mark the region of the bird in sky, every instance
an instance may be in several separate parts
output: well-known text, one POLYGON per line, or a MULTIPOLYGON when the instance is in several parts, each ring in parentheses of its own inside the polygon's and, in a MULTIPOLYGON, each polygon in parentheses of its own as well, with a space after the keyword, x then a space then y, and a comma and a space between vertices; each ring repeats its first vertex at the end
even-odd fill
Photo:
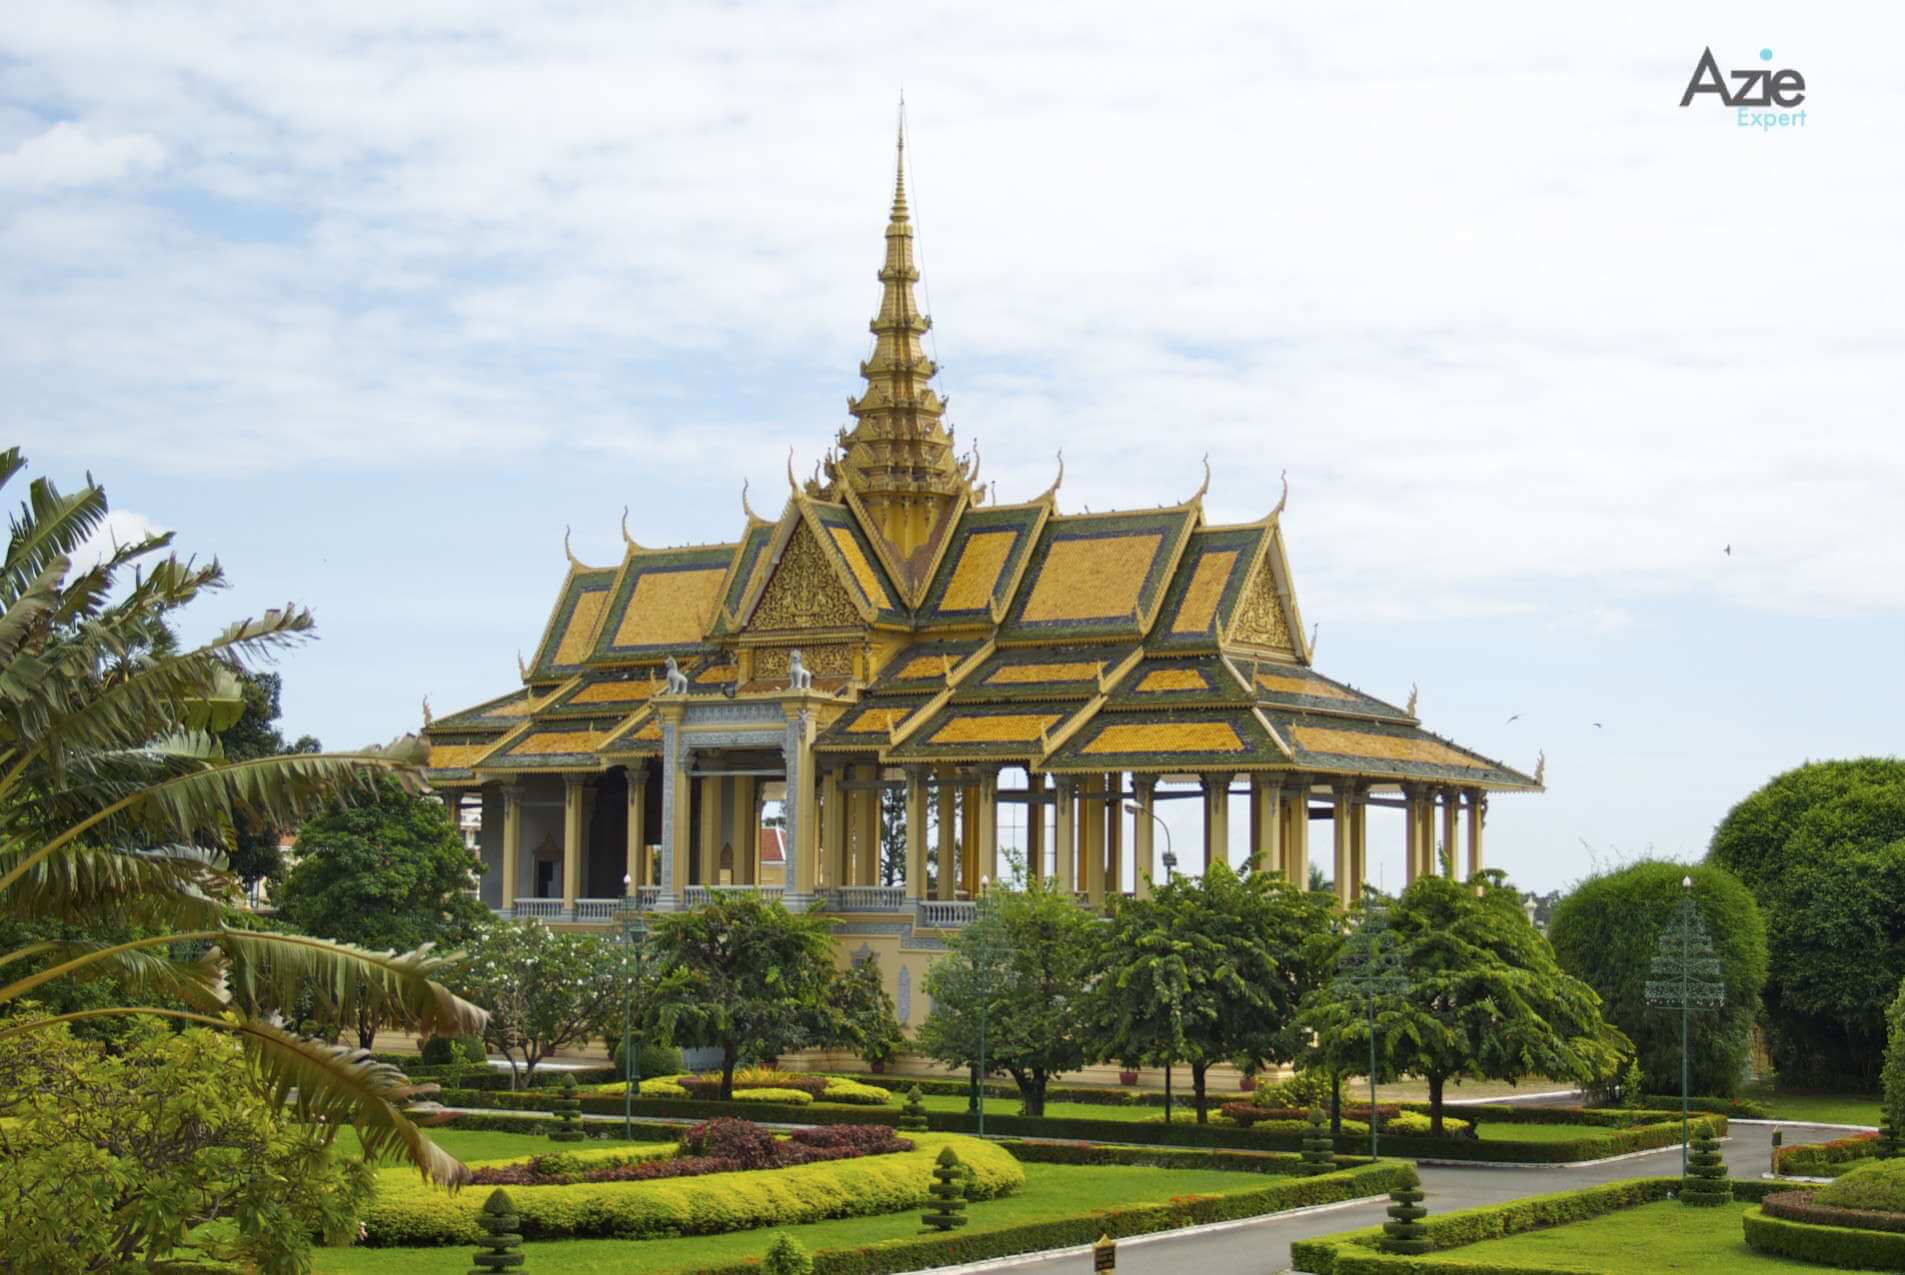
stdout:
POLYGON ((1729 542, 1725 547, 1723 551, 1725 555, 1730 557, 1732 553, 1732 547, 1729 542))
POLYGON ((1518 720, 1522 716, 1520 713, 1516 713, 1507 719, 1507 723, 1512 723, 1518 720))
POLYGON ((1593 724, 1594 728, 1598 730, 1603 728, 1603 724, 1599 722, 1594 722, 1593 724))

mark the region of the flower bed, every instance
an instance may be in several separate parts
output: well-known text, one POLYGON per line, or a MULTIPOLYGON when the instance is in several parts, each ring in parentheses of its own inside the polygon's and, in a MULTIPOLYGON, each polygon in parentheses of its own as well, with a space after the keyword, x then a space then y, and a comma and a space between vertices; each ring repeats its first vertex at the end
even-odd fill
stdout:
MULTIPOLYGON (((933 1161, 949 1145, 972 1172, 968 1190, 971 1199, 988 1199, 1011 1193, 1024 1183, 1024 1171, 1006 1149, 970 1137, 914 1134, 912 1150, 772 1168, 710 1174, 687 1180, 626 1180, 512 1187, 509 1194, 521 1217, 521 1233, 532 1239, 595 1237, 638 1239, 667 1235, 701 1235, 835 1218, 899 1212, 926 1205, 933 1161)), ((384 1246, 475 1244, 483 1235, 476 1221, 486 1192, 466 1190, 453 1195, 422 1183, 412 1169, 379 1170, 377 1196, 365 1219, 365 1243, 384 1246)), ((472 1167, 498 1167, 514 1160, 472 1167)))
POLYGON ((1876 1154, 1878 1134, 1873 1131, 1820 1143, 1806 1143, 1779 1147, 1774 1154, 1774 1172, 1784 1175, 1812 1177, 1834 1177, 1874 1158, 1876 1154))
POLYGON ((544 1154, 520 1163, 476 1169, 471 1184, 521 1186, 567 1185, 579 1182, 640 1181, 772 1168, 910 1151, 914 1143, 896 1136, 892 1128, 882 1125, 836 1126, 796 1130, 783 1140, 757 1125, 735 1119, 719 1119, 696 1126, 684 1133, 675 1151, 655 1150, 544 1154))

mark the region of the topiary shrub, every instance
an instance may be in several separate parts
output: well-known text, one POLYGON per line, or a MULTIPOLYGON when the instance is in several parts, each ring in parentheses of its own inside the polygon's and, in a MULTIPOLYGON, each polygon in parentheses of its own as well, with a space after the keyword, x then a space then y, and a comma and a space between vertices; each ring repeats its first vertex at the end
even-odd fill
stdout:
POLYGON ((910 1089, 899 1123, 900 1129, 912 1131, 925 1131, 928 1127, 927 1115, 919 1086, 915 1085, 910 1089))
POLYGON ((458 1061, 455 1038, 442 1036, 432 1036, 424 1041, 420 1050, 419 1061, 426 1066, 444 1066, 458 1061))
POLYGON ((1703 1127, 1692 1139, 1686 1173, 1683 1178, 1680 1196, 1682 1204, 1694 1206, 1717 1206, 1731 1201, 1731 1186, 1726 1175, 1726 1167, 1718 1148, 1718 1141, 1707 1128, 1703 1127))
POLYGON ((581 1105, 573 1076, 565 1073, 559 1088, 559 1097, 552 1102, 552 1109, 560 1122, 560 1127, 550 1134, 552 1140, 562 1142, 580 1141, 584 1136, 580 1120, 581 1105))
POLYGON ((493 1275, 500 1271, 522 1268, 525 1256, 520 1250, 524 1239, 520 1231, 520 1218, 507 1192, 499 1187, 487 1199, 476 1221, 485 1234, 473 1259, 473 1267, 469 1275, 493 1275))
POLYGON ((761 1275, 812 1275, 813 1261, 805 1249, 785 1233, 779 1233, 760 1263, 761 1275))
POLYGON ((1379 1245, 1384 1252, 1407 1255, 1418 1255, 1431 1251, 1433 1245, 1428 1236, 1428 1230, 1421 1221, 1429 1211, 1420 1205, 1424 1197, 1418 1176, 1411 1171, 1409 1183, 1395 1188, 1389 1193, 1392 1203, 1386 1211, 1392 1220, 1383 1224, 1384 1235, 1379 1245))
POLYGON ((1898 1130, 1905 1125, 1905 982, 1901 982, 1900 992, 1887 1007, 1887 1041, 1880 1074, 1882 1094, 1879 1133, 1878 1159, 1892 1159, 1898 1152, 1898 1130))
POLYGON ((1334 1145, 1323 1110, 1320 1106, 1313 1106, 1310 1110, 1307 1130, 1304 1136, 1301 1158, 1309 1173, 1321 1173, 1334 1171, 1334 1145))
POLYGON ((1819 1203, 1840 1208, 1905 1213, 1905 1157, 1886 1160, 1877 1160, 1849 1171, 1830 1184, 1820 1188, 1814 1195, 1819 1203))
POLYGON ((927 1229, 948 1232, 965 1225, 969 1219, 965 1216, 968 1175, 961 1173, 963 1166, 951 1147, 947 1146, 941 1150, 932 1173, 935 1182, 928 1188, 933 1201, 931 1207, 923 1216, 927 1229))
POLYGON ((1626 1109, 1642 1109, 1645 1090, 1645 1080, 1637 1057, 1630 1060, 1623 1074, 1620 1086, 1620 1105, 1626 1109))
POLYGON ((1315 1070, 1297 1072, 1281 1081, 1258 1080, 1252 1100, 1256 1105, 1276 1109, 1303 1109, 1327 1104, 1331 1096, 1331 1082, 1323 1072, 1315 1070))
POLYGON ((829 1079, 819 1099, 825 1102, 872 1106, 889 1104, 894 1096, 890 1090, 841 1078, 829 1079))
POLYGON ((812 1095, 803 1090, 779 1088, 760 1088, 740 1089, 733 1090, 732 1101, 736 1103, 752 1103, 801 1106, 811 1104, 814 1100, 812 1095))
MULTIPOLYGON (((680 1050, 664 1042, 638 1042, 635 1051, 638 1075, 642 1078, 679 1076, 684 1069, 680 1050)), ((612 1063, 618 1080, 627 1077, 621 1041, 616 1041, 612 1054, 612 1063)))

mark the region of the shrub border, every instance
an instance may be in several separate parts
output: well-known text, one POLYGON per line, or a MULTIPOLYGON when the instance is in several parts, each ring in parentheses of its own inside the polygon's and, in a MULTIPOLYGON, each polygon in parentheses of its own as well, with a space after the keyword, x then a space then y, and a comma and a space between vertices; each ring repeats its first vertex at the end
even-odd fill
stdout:
POLYGON ((1797 1221, 1767 1214, 1761 1205, 1746 1209, 1743 1220, 1746 1244, 1758 1251, 1836 1267, 1895 1270, 1905 1270, 1905 1234, 1797 1221))
MULTIPOLYGON (((1679 1178, 1636 1178, 1431 1216, 1422 1221, 1435 1247, 1435 1260, 1382 1253, 1374 1248, 1385 1232, 1379 1226, 1292 1242, 1291 1267, 1317 1275, 1396 1275, 1399 1271, 1438 1275, 1447 1272, 1467 1272, 1471 1275, 1550 1275, 1571 1269, 1448 1260, 1447 1251, 1486 1240, 1596 1218, 1618 1210, 1668 1198, 1680 1187, 1679 1178)), ((1733 1198, 1753 1202, 1782 1189, 1778 1184, 1735 1179, 1731 1183, 1733 1198)), ((1571 1275, 1597 1275, 1596 1271, 1574 1271, 1571 1275)))
POLYGON ((1773 1160, 1774 1172, 1782 1175, 1831 1177, 1844 1170, 1842 1166, 1877 1157, 1878 1132, 1854 1134, 1820 1143, 1797 1143, 1776 1149, 1773 1160))
POLYGON ((1867 1230, 1905 1233, 1905 1213, 1850 1208, 1814 1202, 1815 1188, 1804 1188, 1777 1192, 1766 1196, 1760 1202, 1762 1210, 1767 1216, 1793 1222, 1867 1230))

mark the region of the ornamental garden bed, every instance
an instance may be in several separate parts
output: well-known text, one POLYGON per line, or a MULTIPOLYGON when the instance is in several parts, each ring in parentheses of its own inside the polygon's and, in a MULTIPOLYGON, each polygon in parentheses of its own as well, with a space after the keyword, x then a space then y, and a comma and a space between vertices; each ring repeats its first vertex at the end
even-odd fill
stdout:
MULTIPOLYGON (((949 1235, 921 1235, 920 1209, 801 1222, 784 1219, 752 1229, 636 1240, 612 1239, 533 1240, 525 1245, 526 1269, 560 1271, 565 1275, 683 1275, 690 1271, 737 1275, 753 1272, 774 1236, 785 1233, 813 1254, 815 1275, 882 1275, 1087 1243, 1104 1233, 1126 1236, 1382 1194, 1402 1182, 1409 1170, 1399 1162, 1340 1161, 1335 1170, 1308 1177, 1298 1156, 1050 1144, 1019 1148, 995 1143, 987 1149, 1023 1153, 1023 1185, 1009 1194, 969 1204, 967 1226, 949 1235)), ((320 1249, 315 1266, 320 1275, 462 1275, 470 1268, 469 1250, 457 1246, 320 1249)), ((694 1189, 718 1179, 705 1177, 691 1182, 637 1184, 694 1189)), ((909 1133, 909 1139, 938 1146, 946 1139, 909 1133)), ((865 1160, 809 1167, 843 1169, 871 1163, 865 1160)), ((487 1190, 463 1191, 479 1209, 487 1190)), ((387 1171, 415 1186, 415 1171, 387 1171)), ((507 1188, 516 1200, 534 1188, 507 1188)))
POLYGON ((1836 1177, 1873 1160, 1877 1154, 1878 1135, 1875 1131, 1817 1143, 1804 1143, 1780 1147, 1773 1155, 1774 1172, 1786 1176, 1809 1177, 1836 1177))
POLYGON ((1316 1275, 1401 1275, 1405 1272, 1468 1272, 1472 1275, 1589 1275, 1673 1271, 1706 1273, 1818 1269, 1747 1247, 1744 1219, 1759 1211, 1750 1203, 1781 1189, 1765 1182, 1736 1180, 1731 1183, 1735 1204, 1716 1208, 1691 1208, 1673 1198, 1681 1183, 1677 1177, 1630 1180, 1437 1215, 1433 1193, 1424 1201, 1431 1213, 1422 1221, 1434 1250, 1416 1257, 1380 1252, 1380 1226, 1294 1242, 1291 1252, 1294 1269, 1316 1275))
POLYGON ((1746 1243, 1758 1252, 1824 1265, 1860 1269, 1905 1270, 1905 1160, 1891 1159, 1860 1165, 1817 1191, 1782 1191, 1766 1196, 1757 1208, 1748 1209, 1742 1218, 1746 1243))

